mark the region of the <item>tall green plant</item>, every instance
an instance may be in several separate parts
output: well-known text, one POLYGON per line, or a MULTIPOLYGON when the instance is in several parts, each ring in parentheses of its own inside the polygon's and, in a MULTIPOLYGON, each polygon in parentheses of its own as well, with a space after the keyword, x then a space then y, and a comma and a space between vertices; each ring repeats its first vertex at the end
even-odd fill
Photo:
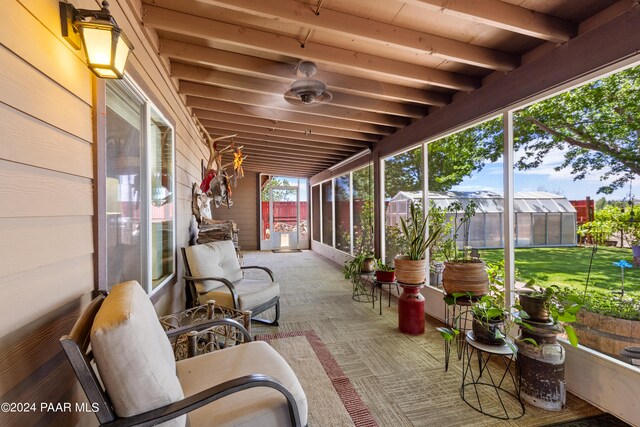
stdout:
POLYGON ((407 255, 410 260, 421 260, 425 258, 425 253, 438 239, 443 229, 437 225, 430 228, 428 237, 425 233, 428 222, 428 214, 423 215, 421 211, 413 201, 410 206, 410 213, 409 222, 401 217, 401 229, 408 242, 408 248, 407 255))

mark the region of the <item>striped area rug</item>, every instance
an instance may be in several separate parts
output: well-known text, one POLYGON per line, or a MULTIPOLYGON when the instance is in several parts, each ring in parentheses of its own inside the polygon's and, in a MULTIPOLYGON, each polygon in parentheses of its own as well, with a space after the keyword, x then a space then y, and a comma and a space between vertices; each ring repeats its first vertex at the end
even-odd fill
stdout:
POLYGON ((307 396, 309 407, 309 426, 338 425, 351 425, 361 427, 373 427, 377 424, 350 381, 325 345, 313 330, 259 335, 255 338, 267 342, 286 359, 298 377, 307 396))

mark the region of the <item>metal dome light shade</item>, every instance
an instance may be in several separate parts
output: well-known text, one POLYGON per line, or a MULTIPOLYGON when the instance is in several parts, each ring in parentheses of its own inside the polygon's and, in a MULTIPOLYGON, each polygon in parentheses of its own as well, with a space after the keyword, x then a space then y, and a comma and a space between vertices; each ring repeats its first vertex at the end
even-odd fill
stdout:
POLYGON ((316 79, 310 78, 305 78, 294 81, 291 85, 290 93, 301 100, 305 104, 311 104, 315 102, 326 102, 331 99, 331 95, 326 90, 326 85, 322 82, 316 79), (326 95, 328 95, 330 99, 325 100, 326 95))
POLYGON ((315 74, 317 70, 316 64, 304 60, 298 67, 298 71, 306 76, 293 82, 290 87, 290 90, 283 95, 287 101, 295 105, 306 105, 306 106, 323 103, 331 101, 332 97, 331 93, 326 90, 326 85, 319 80, 312 78, 315 74))

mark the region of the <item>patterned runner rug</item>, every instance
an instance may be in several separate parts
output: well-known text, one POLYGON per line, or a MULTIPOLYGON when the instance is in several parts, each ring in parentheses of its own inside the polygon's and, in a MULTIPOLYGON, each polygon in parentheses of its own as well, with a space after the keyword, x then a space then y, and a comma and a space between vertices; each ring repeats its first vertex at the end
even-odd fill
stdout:
POLYGON ((307 397, 309 406, 309 426, 353 426, 372 427, 377 425, 355 389, 325 345, 313 330, 282 333, 258 335, 256 339, 268 342, 277 351, 281 354, 290 365, 298 377, 307 397))

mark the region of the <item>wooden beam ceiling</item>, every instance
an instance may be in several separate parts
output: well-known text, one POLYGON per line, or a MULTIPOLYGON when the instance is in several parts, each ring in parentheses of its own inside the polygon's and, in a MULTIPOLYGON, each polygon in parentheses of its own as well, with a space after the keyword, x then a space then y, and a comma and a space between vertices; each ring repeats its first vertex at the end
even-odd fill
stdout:
MULTIPOLYGON (((377 152, 388 152, 403 144, 415 143, 440 127, 440 121, 456 122, 446 111, 463 111, 465 117, 474 114, 463 109, 446 109, 449 104, 468 98, 476 108, 483 108, 476 95, 524 67, 521 62, 563 47, 550 45, 566 43, 576 37, 580 23, 590 19, 590 30, 597 27, 591 18, 599 14, 615 16, 626 11, 617 0, 555 0, 519 2, 504 0, 320 0, 142 0, 142 21, 152 40, 157 40, 159 55, 165 58, 177 89, 194 115, 211 135, 239 134, 235 139, 249 155, 245 169, 269 173, 284 173, 308 176, 316 174, 366 148, 377 147, 377 152), (299 68, 302 61, 314 61, 318 69, 313 78, 323 82, 332 95, 331 102, 309 106, 285 96, 294 81, 305 77, 299 68)), ((486 99, 485 105, 496 105, 497 99, 486 99)), ((530 85, 531 81, 520 81, 522 88, 530 85)))

